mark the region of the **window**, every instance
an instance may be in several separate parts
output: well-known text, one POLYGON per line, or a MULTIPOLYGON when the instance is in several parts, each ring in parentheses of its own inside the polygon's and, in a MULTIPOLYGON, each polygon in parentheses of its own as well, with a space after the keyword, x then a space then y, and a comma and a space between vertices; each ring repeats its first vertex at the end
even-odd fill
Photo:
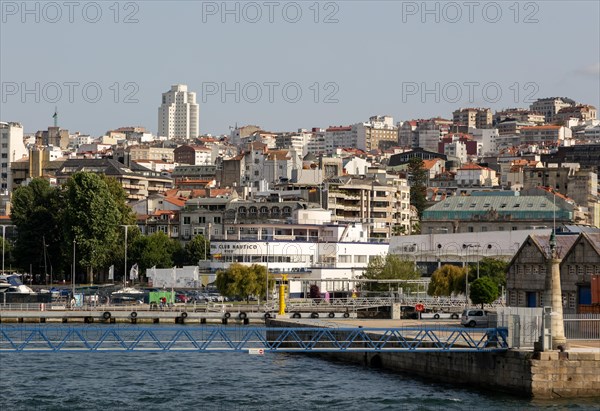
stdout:
POLYGON ((352 261, 352 256, 350 255, 340 255, 339 258, 339 262, 342 263, 351 263, 352 261))
POLYGON ((184 224, 190 224, 191 222, 191 217, 187 216, 184 216, 183 221, 184 224))
POLYGON ((213 219, 214 223, 220 224, 221 222, 221 217, 219 216, 215 216, 213 219))
POLYGON ((367 256, 365 255, 356 255, 355 258, 355 262, 358 263, 367 263, 367 256))
POLYGON ((205 224, 206 222, 206 217, 198 217, 198 223, 201 224, 205 224))

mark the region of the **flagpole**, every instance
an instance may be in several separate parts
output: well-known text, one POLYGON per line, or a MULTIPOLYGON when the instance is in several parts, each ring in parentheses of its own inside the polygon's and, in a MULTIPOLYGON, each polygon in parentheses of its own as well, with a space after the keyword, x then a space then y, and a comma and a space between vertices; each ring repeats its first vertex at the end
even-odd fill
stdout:
POLYGON ((176 275, 176 267, 173 267, 172 275, 173 279, 172 277, 171 297, 171 303, 174 304, 175 302, 174 290, 174 286, 176 275))

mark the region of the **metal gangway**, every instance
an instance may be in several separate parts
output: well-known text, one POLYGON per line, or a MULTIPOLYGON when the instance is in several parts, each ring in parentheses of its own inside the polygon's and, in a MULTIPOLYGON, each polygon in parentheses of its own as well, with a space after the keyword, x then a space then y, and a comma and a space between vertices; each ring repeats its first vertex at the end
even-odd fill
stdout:
POLYGON ((257 327, 189 326, 157 326, 141 327, 129 325, 119 326, 104 326, 90 325, 74 326, 44 325, 30 326, 1 324, 0 329, 0 352, 32 352, 85 351, 89 352, 108 351, 142 352, 153 351, 226 352, 270 353, 349 352, 477 352, 504 351, 508 349, 508 328, 491 328, 481 329, 412 327, 392 328, 257 327))
POLYGON ((388 307, 392 305, 395 301, 393 297, 358 297, 354 298, 338 298, 326 299, 322 298, 316 299, 294 300, 289 300, 286 305, 288 311, 307 310, 322 309, 326 311, 329 310, 348 310, 353 311, 361 309, 388 307))

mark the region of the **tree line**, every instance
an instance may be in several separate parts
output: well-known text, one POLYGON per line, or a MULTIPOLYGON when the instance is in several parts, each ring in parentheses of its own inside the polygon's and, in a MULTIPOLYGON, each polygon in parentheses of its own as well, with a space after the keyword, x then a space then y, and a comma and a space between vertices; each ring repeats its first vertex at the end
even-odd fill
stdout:
POLYGON ((11 220, 16 227, 14 243, 10 245, 10 257, 6 266, 15 267, 21 272, 34 274, 34 282, 43 283, 48 281, 47 275, 51 273, 55 281, 71 280, 74 249, 76 281, 80 283, 90 283, 106 278, 110 265, 114 266, 115 279, 123 278, 125 254, 125 226, 127 226, 127 253, 128 269, 137 262, 140 274, 150 267, 165 268, 184 265, 195 265, 209 253, 208 242, 201 236, 197 236, 184 246, 160 231, 147 236, 143 235, 137 226, 134 212, 127 204, 127 196, 117 179, 103 175, 89 172, 76 172, 62 186, 53 186, 45 179, 35 178, 28 185, 19 187, 14 191, 12 199, 11 220))

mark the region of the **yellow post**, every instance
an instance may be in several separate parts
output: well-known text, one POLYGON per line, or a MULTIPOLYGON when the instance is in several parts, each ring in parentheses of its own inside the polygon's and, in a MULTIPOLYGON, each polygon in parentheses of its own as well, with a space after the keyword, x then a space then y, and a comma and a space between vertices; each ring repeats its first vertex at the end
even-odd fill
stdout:
POLYGON ((287 275, 283 274, 281 280, 280 279, 279 292, 279 310, 278 314, 280 315, 284 315, 286 307, 285 302, 286 287, 287 279, 287 275))

